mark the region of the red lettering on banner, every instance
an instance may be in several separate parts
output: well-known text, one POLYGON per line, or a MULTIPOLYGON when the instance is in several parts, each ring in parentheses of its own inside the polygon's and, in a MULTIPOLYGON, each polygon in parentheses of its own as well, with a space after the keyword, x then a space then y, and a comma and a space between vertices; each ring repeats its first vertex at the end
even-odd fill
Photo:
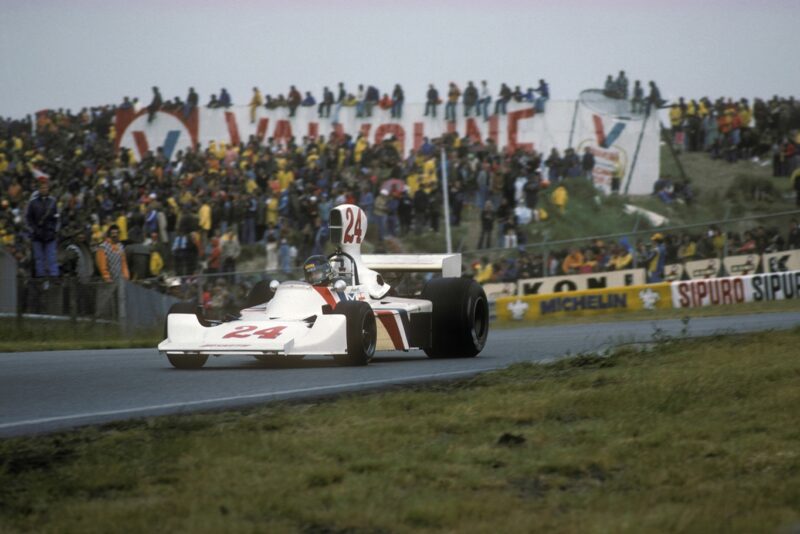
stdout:
POLYGON ((383 141, 384 138, 388 135, 394 136, 400 145, 400 153, 405 154, 405 131, 400 124, 382 124, 376 129, 375 136, 375 143, 377 144, 383 141))
POLYGON ((234 113, 226 111, 225 114, 225 119, 230 139, 231 144, 237 146, 241 143, 239 134, 238 125, 234 113))
POLYGON ((596 138, 598 145, 603 146, 605 145, 605 134, 602 119, 599 115, 593 113, 593 121, 595 130, 596 138))
POLYGON ((745 295, 744 284, 741 278, 736 278, 733 282, 733 287, 734 297, 737 303, 745 302, 745 295))
POLYGON ((319 124, 316 122, 309 122, 308 125, 308 137, 313 140, 316 140, 318 136, 319 128, 319 124))
POLYGON ((293 135, 292 130, 291 121, 285 120, 277 120, 276 127, 273 136, 275 142, 285 141, 289 141, 293 135))
POLYGON ((140 131, 133 131, 132 134, 138 150, 139 152, 139 159, 143 158, 149 150, 149 146, 144 132, 140 131))
POLYGON ((678 287, 679 298, 679 302, 681 307, 689 307, 691 303, 688 292, 689 290, 689 285, 685 283, 680 283, 678 287))
POLYGON ((720 295, 720 301, 725 304, 729 304, 732 303, 731 296, 731 285, 730 280, 723 279, 720 284, 721 288, 720 295))
POLYGON ((360 132, 365 138, 369 139, 369 135, 371 130, 371 126, 373 126, 369 123, 365 123, 361 125, 360 132))
POLYGON ((697 285, 697 302, 701 304, 706 296, 708 296, 708 288, 705 282, 699 282, 697 285))
POLYGON ((525 143, 517 144, 518 137, 519 121, 533 117, 535 113, 534 108, 526 108, 526 109, 515 111, 508 113, 508 147, 510 152, 520 148, 524 150, 533 150, 533 143, 525 143))
POLYGON ((424 132, 424 126, 422 122, 414 122, 413 146, 413 150, 418 151, 423 144, 424 132))
POLYGON ((263 142, 266 136, 267 130, 268 130, 269 120, 268 118, 260 118, 257 125, 256 136, 259 142, 263 142))
POLYGON ((492 115, 489 120, 489 137, 494 143, 496 146, 499 142, 499 119, 497 115, 492 115))
POLYGON ((472 141, 479 144, 479 145, 483 145, 483 140, 481 137, 481 133, 474 118, 468 118, 466 121, 466 136, 472 141))

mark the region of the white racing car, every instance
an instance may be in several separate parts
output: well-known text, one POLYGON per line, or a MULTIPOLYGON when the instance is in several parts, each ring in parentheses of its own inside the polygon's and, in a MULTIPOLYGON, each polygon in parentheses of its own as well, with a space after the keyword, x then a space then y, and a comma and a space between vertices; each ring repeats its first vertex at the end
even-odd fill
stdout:
POLYGON ((474 280, 460 277, 461 261, 459 254, 437 255, 361 255, 361 243, 367 229, 367 216, 358 206, 341 204, 330 212, 331 240, 338 245, 336 252, 327 257, 314 255, 304 263, 306 281, 270 282, 262 281, 255 285, 248 296, 247 305, 235 319, 223 323, 205 320, 199 308, 189 303, 174 304, 167 315, 164 340, 157 346, 174 367, 185 369, 201 368, 210 355, 250 355, 260 359, 314 355, 331 355, 339 365, 368 365, 376 350, 403 350, 422 349, 431 358, 474 357, 484 348, 489 328, 489 308, 485 292, 474 280), (380 272, 438 272, 442 275, 427 282, 418 298, 397 297, 380 272))

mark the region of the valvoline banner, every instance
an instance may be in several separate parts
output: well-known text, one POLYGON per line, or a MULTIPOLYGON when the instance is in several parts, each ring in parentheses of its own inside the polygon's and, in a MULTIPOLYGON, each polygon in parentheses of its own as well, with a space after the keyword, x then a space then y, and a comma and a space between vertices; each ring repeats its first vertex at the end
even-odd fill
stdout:
POLYGON ((623 117, 578 104, 574 101, 547 101, 543 111, 537 111, 532 103, 509 103, 506 115, 490 115, 488 120, 476 116, 464 117, 463 106, 458 104, 455 121, 445 121, 443 104, 438 106, 437 117, 424 116, 424 104, 405 104, 402 118, 392 118, 389 111, 374 106, 371 117, 357 118, 354 106, 331 111, 331 118, 319 118, 316 107, 297 107, 296 117, 289 117, 289 110, 258 108, 252 122, 248 106, 211 109, 201 107, 186 115, 181 112, 157 112, 151 119, 146 111, 119 110, 115 122, 118 145, 132 149, 135 157, 140 158, 148 151, 161 147, 167 157, 198 143, 205 149, 211 141, 233 144, 248 141, 252 135, 265 145, 271 137, 277 145, 284 144, 293 136, 299 144, 304 136, 313 137, 347 133, 354 138, 362 132, 372 144, 391 136, 398 140, 405 155, 411 149, 420 147, 425 137, 432 139, 450 131, 482 143, 491 138, 501 149, 533 148, 547 156, 553 147, 563 154, 571 143, 581 157, 587 147, 595 156, 594 183, 607 192, 614 166, 621 165, 630 194, 649 194, 658 176, 659 166, 659 124, 655 115, 645 120, 643 115, 637 118, 623 117), (641 135, 641 142, 635 167, 631 165, 641 135))

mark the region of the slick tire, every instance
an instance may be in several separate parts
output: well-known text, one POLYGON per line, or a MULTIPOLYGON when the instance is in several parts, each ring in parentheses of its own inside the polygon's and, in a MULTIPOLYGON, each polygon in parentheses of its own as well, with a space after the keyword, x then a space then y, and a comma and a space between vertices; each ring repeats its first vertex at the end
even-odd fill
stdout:
POLYGON ((355 366, 365 366, 371 361, 374 355, 377 341, 377 330, 375 316, 372 309, 367 303, 359 301, 345 301, 337 304, 333 313, 346 316, 347 354, 334 356, 336 363, 340 365, 355 366))
POLYGON ((482 287, 472 279, 462 278, 438 278, 428 282, 424 288, 420 298, 431 301, 433 305, 431 346, 423 348, 429 358, 464 358, 476 356, 484 347, 488 336, 489 326, 489 310, 488 301, 482 287))

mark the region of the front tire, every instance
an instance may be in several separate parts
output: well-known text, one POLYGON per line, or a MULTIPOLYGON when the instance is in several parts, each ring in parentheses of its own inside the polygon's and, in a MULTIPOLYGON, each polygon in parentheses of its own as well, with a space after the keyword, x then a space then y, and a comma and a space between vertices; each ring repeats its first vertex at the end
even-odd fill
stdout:
POLYGON ((339 365, 356 366, 365 366, 373 359, 377 341, 377 330, 375 316, 371 306, 364 302, 358 301, 345 301, 337 304, 333 312, 335 314, 345 315, 346 321, 347 354, 334 356, 335 360, 339 365))
POLYGON ((178 369, 198 369, 202 368, 208 359, 208 355, 194 354, 187 354, 175 355, 167 354, 167 357, 172 366, 178 369))
POLYGON ((420 298, 431 301, 433 306, 431 346, 423 348, 429 358, 446 358, 475 357, 484 347, 488 336, 489 326, 489 311, 488 300, 483 289, 476 281, 466 278, 438 278, 428 282, 424 288, 420 298))

